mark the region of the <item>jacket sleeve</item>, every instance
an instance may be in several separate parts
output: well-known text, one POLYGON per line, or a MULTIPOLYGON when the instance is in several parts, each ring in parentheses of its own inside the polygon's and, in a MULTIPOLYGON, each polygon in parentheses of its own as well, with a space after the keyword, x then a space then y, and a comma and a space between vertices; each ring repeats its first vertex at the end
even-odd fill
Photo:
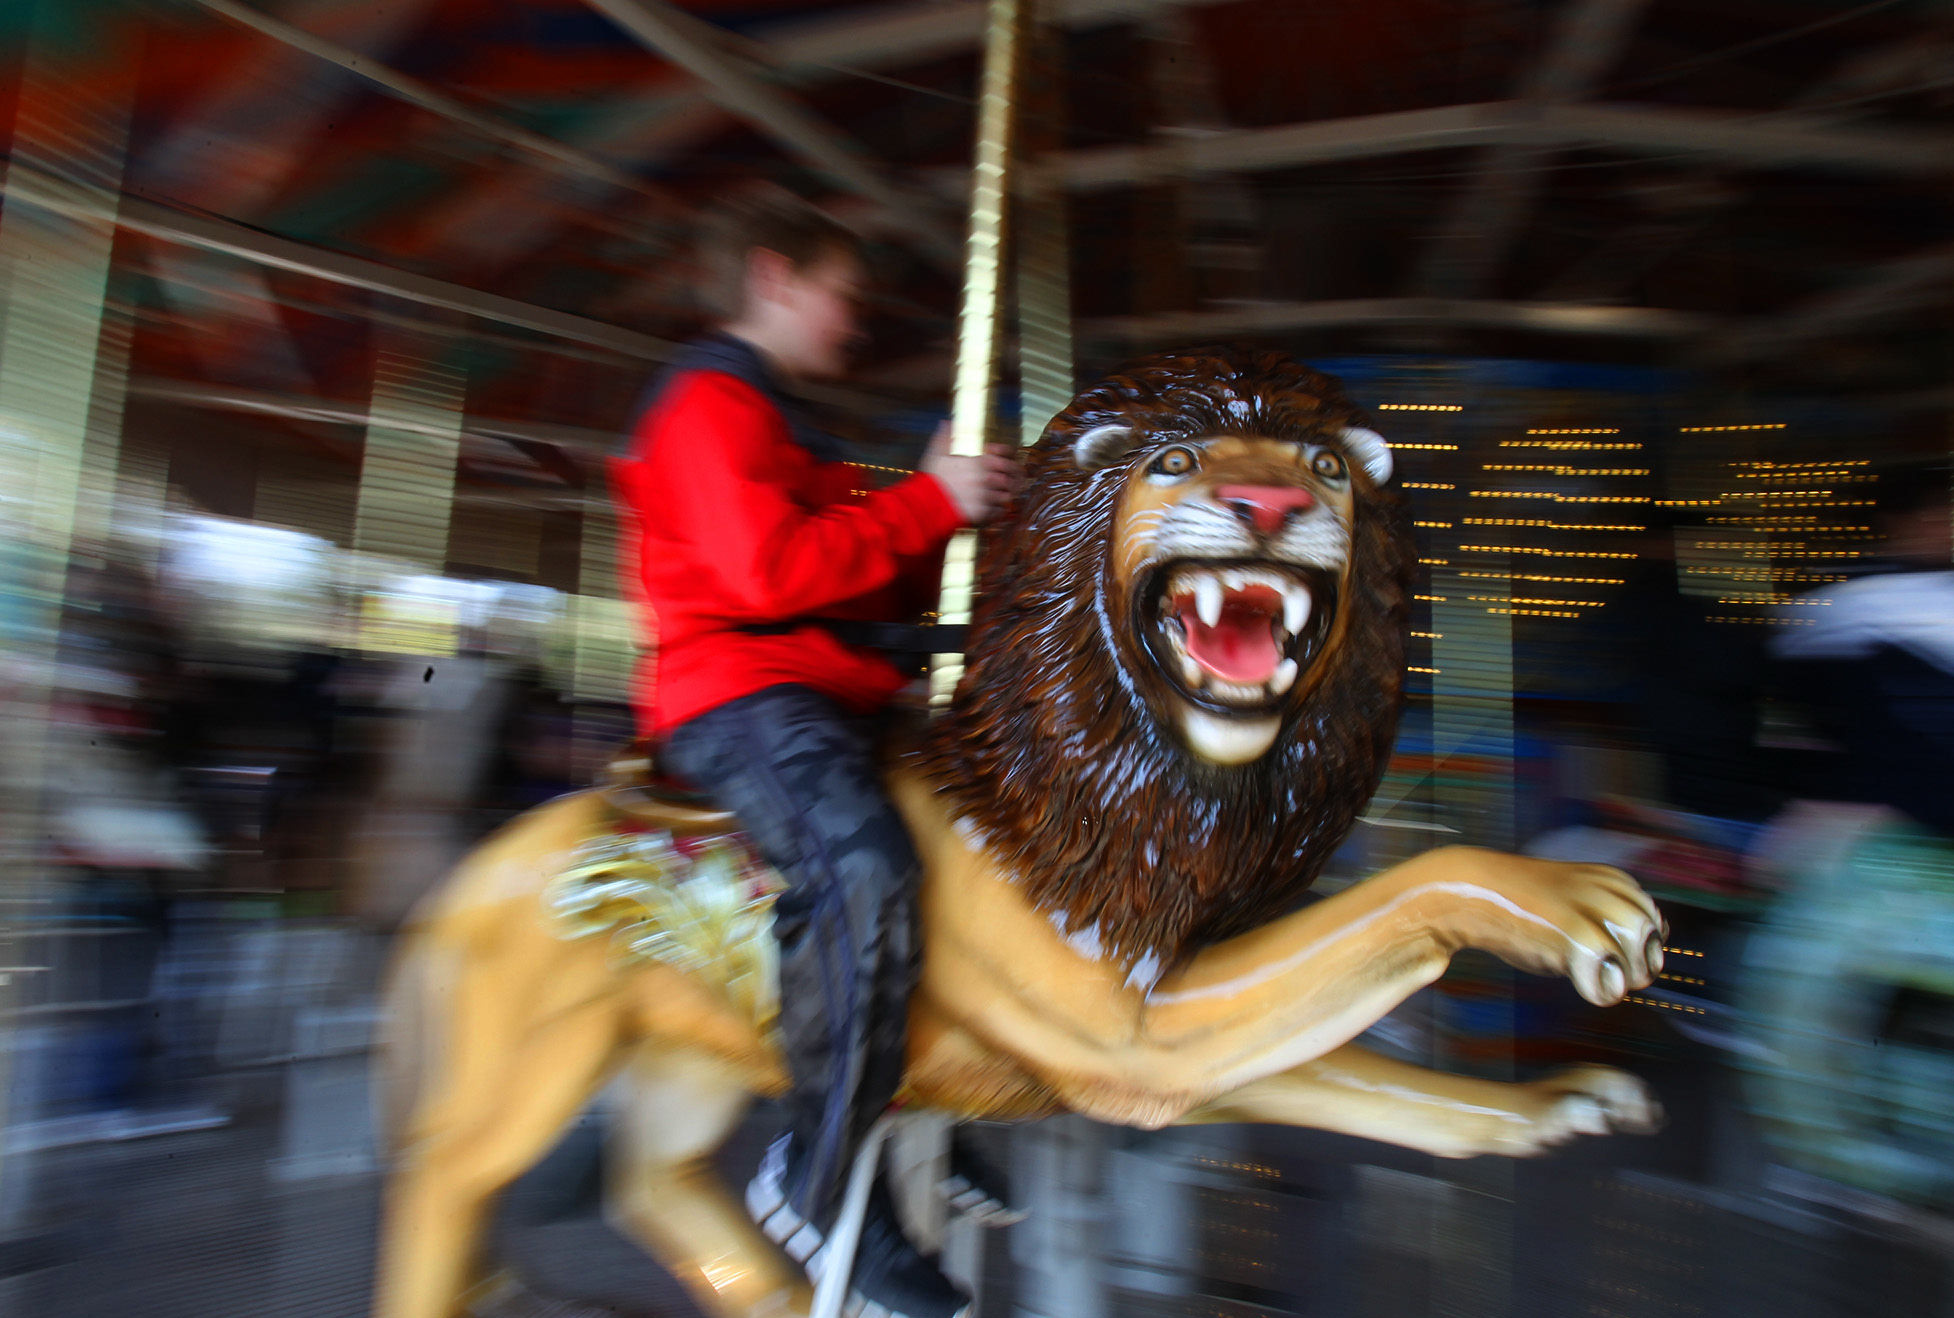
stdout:
POLYGON ((937 548, 961 524, 956 508, 935 478, 920 473, 872 494, 860 503, 810 509, 797 499, 787 483, 791 469, 783 461, 792 442, 778 410, 750 386, 726 376, 702 371, 645 419, 633 446, 642 465, 627 497, 642 525, 656 522, 698 547, 725 592, 729 610, 763 622, 798 617, 891 583, 909 559, 937 548))

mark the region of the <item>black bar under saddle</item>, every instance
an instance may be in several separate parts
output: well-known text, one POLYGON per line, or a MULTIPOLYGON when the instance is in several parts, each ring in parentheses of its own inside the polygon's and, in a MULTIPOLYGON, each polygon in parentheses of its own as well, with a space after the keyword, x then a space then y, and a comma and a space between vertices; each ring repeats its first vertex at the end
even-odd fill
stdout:
MULTIPOLYGON (((658 765, 655 745, 641 738, 622 749, 599 775, 598 788, 609 808, 640 825, 686 835, 738 829, 737 818, 708 795, 664 773, 658 765)), ((914 624, 819 618, 804 618, 742 625, 739 631, 757 635, 785 634, 809 625, 822 626, 845 643, 881 650, 915 663, 919 669, 934 654, 963 652, 968 638, 968 625, 914 624)))

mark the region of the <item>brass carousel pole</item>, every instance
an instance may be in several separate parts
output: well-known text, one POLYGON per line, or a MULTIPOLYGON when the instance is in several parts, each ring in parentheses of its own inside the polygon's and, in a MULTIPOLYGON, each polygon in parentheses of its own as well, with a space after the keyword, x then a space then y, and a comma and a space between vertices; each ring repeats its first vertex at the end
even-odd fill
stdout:
MULTIPOLYGON (((1023 444, 1035 440, 1045 421, 1069 400, 1071 389, 1070 316, 1062 213, 1031 171, 1016 168, 1028 137, 1034 147, 1050 146, 1047 129, 1057 121, 1056 66, 1049 44, 1053 34, 1042 0, 993 0, 989 7, 984 71, 978 117, 964 290, 952 409, 952 450, 957 454, 978 455, 995 436, 995 392, 1003 324, 1007 217, 1017 222, 1016 253, 1023 444), (1035 62, 1041 76, 1028 88, 1024 71, 1035 62), (1029 92, 1037 106, 1019 104, 1029 92)), ((951 1121, 936 1114, 911 1115, 892 1135, 890 1156, 906 1215, 920 1243, 940 1252, 946 1270, 976 1298, 982 1283, 981 1230, 966 1220, 953 1223, 936 1188, 947 1171, 951 1121)), ((946 554, 939 608, 943 623, 968 624, 975 589, 976 533, 968 530, 955 537, 946 554)), ((962 654, 934 655, 931 676, 931 706, 948 705, 965 667, 962 654)))
POLYGON ((1047 162, 1063 146, 1064 86, 1063 32, 1053 19, 1054 0, 1027 0, 1033 6, 1022 64, 1025 71, 1018 118, 1017 147, 1022 166, 1017 172, 1015 252, 1021 412, 1020 443, 1028 446, 1036 441, 1051 418, 1068 405, 1074 392, 1074 357, 1071 318, 1069 231, 1062 181, 1047 162))
MULTIPOLYGON (((1007 204, 1012 181, 1015 114, 1029 0, 989 0, 984 61, 975 146, 969 231, 951 419, 953 453, 980 456, 993 434, 997 367, 1001 324, 1007 204)), ((946 553, 938 612, 941 624, 968 625, 975 582, 976 532, 964 530, 953 539, 946 553)), ((964 670, 961 653, 933 655, 930 705, 946 706, 964 670)))

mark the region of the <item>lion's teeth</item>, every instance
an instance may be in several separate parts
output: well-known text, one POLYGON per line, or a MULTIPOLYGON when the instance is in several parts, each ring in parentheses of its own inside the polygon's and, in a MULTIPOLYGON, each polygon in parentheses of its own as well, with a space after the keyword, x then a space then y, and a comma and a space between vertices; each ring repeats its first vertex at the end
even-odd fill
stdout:
POLYGON ((1310 614, 1312 599, 1307 587, 1298 583, 1285 583, 1283 590, 1284 599, 1283 622, 1285 630, 1292 635, 1299 633, 1310 614))
POLYGON ((1207 575, 1197 579, 1195 583, 1195 597, 1197 614, 1206 626, 1213 627, 1219 623, 1223 602, 1223 591, 1221 583, 1213 576, 1207 575))
POLYGON ((1182 653, 1179 657, 1184 681, 1191 689, 1200 690, 1205 680, 1205 671, 1196 660, 1186 653, 1182 653))
POLYGON ((1268 684, 1271 694, 1279 696, 1287 692, 1295 681, 1300 667, 1294 658, 1286 658, 1275 670, 1268 684))

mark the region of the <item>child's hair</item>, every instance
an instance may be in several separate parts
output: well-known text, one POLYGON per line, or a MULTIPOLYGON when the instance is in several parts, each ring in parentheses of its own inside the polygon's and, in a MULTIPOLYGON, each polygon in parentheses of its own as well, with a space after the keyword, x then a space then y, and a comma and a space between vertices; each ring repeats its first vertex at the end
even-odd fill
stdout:
POLYGON ((745 312, 745 283, 748 257, 756 248, 772 251, 787 259, 796 270, 803 270, 833 252, 860 256, 863 244, 857 234, 810 203, 775 185, 752 186, 714 205, 700 220, 698 300, 705 314, 718 322, 735 319, 745 312))

